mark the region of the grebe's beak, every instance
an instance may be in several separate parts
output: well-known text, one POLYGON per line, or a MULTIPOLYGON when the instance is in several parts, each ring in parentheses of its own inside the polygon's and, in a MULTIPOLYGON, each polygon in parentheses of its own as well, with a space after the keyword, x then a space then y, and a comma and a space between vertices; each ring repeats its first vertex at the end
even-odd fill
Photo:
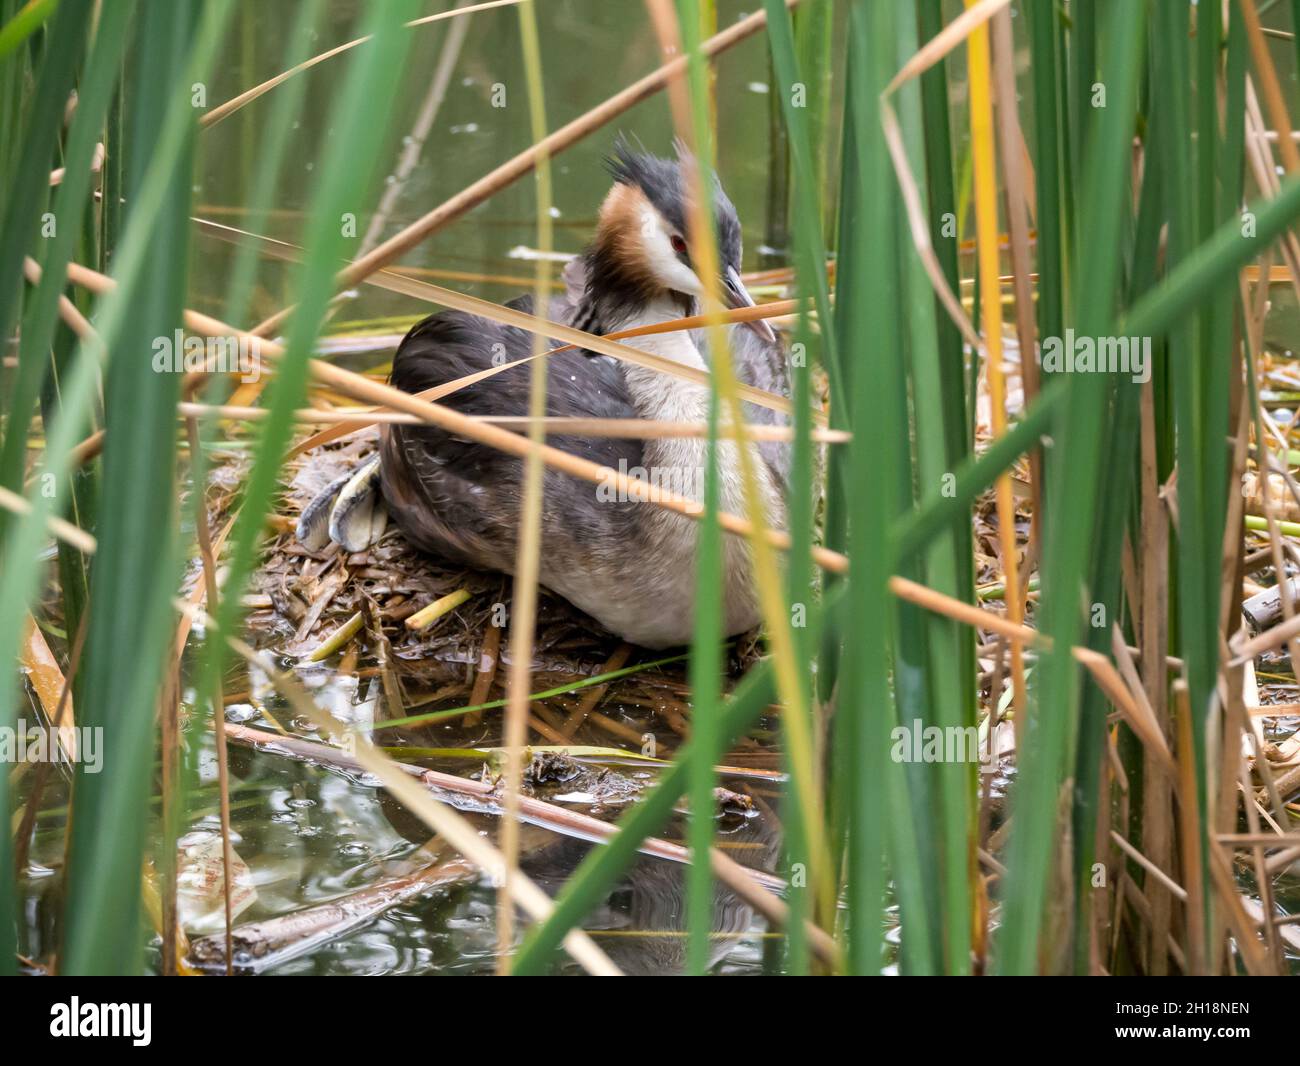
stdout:
MULTIPOLYGON (((739 274, 734 267, 727 266, 723 275, 723 300, 728 308, 753 307, 755 302, 746 289, 739 274)), ((745 327, 751 330, 768 343, 775 343, 777 338, 775 332, 766 320, 762 318, 740 323, 745 327)))

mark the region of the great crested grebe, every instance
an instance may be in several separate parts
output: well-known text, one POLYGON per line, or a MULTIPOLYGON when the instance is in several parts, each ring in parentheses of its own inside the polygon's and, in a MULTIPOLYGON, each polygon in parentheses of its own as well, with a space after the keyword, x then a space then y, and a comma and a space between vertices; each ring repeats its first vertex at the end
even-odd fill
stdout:
MULTIPOLYGON (((382 532, 384 519, 378 496, 409 541, 425 551, 467 567, 513 573, 523 489, 520 459, 428 425, 391 424, 382 427, 379 453, 354 473, 331 485, 302 512, 297 535, 309 549, 320 550, 333 538, 347 551, 361 551, 382 532)), ((630 643, 657 648, 687 643, 692 636, 696 521, 548 469, 545 473, 540 581, 630 643)), ((682 163, 632 151, 621 139, 609 164, 615 183, 602 204, 593 242, 565 271, 566 294, 550 301, 550 319, 599 335, 695 314, 703 289, 688 252, 686 181, 682 163)), ((550 416, 706 421, 710 394, 702 385, 585 351, 569 350, 548 356, 547 409, 550 416)), ((424 319, 407 333, 394 357, 390 384, 413 394, 532 353, 529 333, 466 313, 447 310, 424 319)), ((701 500, 706 442, 697 438, 633 440, 553 435, 548 444, 619 471, 640 473, 682 494, 701 500)), ((785 350, 765 321, 727 328, 733 364, 741 382, 784 396, 790 395, 785 350)), ((760 621, 750 550, 742 539, 728 535, 724 542, 724 622, 727 635, 743 632, 760 621)), ((495 375, 440 400, 467 415, 526 416, 530 373, 518 369, 495 375)), ((722 272, 718 289, 732 308, 753 304, 740 278, 741 231, 734 205, 715 184, 716 225, 722 272)), ((789 446, 766 442, 751 446, 770 525, 784 528, 789 446)), ((702 370, 711 357, 703 330, 629 338, 621 342, 702 370)), ((744 513, 743 487, 736 444, 719 446, 720 503, 723 510, 744 513)), ((747 421, 772 424, 786 420, 768 409, 745 404, 747 421)), ((520 296, 507 305, 531 313, 532 297, 520 296)))

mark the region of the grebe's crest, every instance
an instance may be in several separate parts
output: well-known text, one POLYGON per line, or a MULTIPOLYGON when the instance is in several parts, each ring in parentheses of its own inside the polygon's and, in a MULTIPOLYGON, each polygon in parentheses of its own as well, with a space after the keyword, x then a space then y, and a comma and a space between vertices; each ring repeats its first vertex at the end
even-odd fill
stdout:
MULTIPOLYGON (((665 159, 634 146, 627 137, 620 135, 615 142, 612 154, 606 160, 607 168, 616 183, 639 190, 675 233, 686 236, 688 223, 688 201, 686 167, 691 154, 680 141, 675 141, 676 159, 665 159)), ((742 254, 741 226, 735 207, 715 174, 713 181, 713 196, 716 231, 722 265, 739 268, 742 254)))
MULTIPOLYGON (((633 147, 627 139, 619 137, 606 164, 615 182, 601 206, 596 232, 585 261, 587 285, 580 328, 616 325, 651 303, 675 302, 681 315, 691 314, 705 291, 692 260, 688 230, 690 223, 689 154, 678 143, 676 159, 666 159, 633 147)), ((741 230, 735 207, 714 178, 715 231, 718 241, 722 282, 726 287, 729 278, 738 279, 741 256, 741 230)))

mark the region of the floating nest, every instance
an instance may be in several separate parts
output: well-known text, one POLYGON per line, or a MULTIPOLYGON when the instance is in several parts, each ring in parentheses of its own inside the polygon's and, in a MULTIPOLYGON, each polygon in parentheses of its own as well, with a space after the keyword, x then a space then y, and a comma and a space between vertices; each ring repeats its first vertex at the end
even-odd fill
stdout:
MULTIPOLYGON (((303 507, 323 488, 376 450, 378 433, 372 430, 292 460, 273 536, 250 583, 248 624, 256 645, 303 671, 316 670, 382 678, 384 719, 504 700, 508 664, 512 579, 448 564, 412 547, 394 524, 365 552, 348 554, 334 544, 318 552, 307 551, 292 530, 303 507), (412 628, 406 621, 428 604, 456 592, 468 593, 466 600, 425 628, 412 628), (359 613, 362 623, 355 636, 319 665, 310 658, 359 613)), ((648 743, 665 756, 688 731, 690 712, 684 653, 649 652, 625 644, 567 601, 544 590, 539 602, 531 666, 532 692, 544 693, 616 670, 658 663, 599 686, 532 700, 529 739, 536 744, 575 743, 644 748, 648 743)), ((434 730, 443 743, 498 743, 501 715, 491 710, 413 733, 423 743, 434 730)), ((737 678, 759 658, 762 649, 756 631, 731 643, 728 669, 737 678)), ((213 488, 226 490, 240 482, 234 463, 213 473, 213 488)), ((224 521, 220 512, 211 518, 215 529, 224 521)))

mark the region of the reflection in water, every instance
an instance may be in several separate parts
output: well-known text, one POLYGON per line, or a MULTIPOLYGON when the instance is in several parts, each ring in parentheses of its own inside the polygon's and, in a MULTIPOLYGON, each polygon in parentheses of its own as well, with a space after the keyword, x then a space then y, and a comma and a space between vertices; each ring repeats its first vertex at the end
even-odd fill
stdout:
MULTIPOLYGON (((598 944, 625 973, 655 975, 682 973, 686 954, 686 866, 643 854, 585 921, 582 927, 591 933, 598 944)), ((751 929, 755 920, 753 909, 726 887, 714 881, 711 964, 719 963, 738 947, 739 935, 751 929)), ((719 834, 717 843, 743 864, 770 871, 775 868, 780 837, 760 817, 747 818, 733 831, 719 834)), ((549 893, 554 895, 593 845, 563 838, 525 862, 524 869, 549 893)))
MULTIPOLYGON (((584 921, 583 927, 620 968, 630 974, 671 974, 683 971, 686 952, 686 866, 676 862, 642 854, 584 921)), ((521 842, 523 871, 551 896, 556 895, 595 845, 526 825, 521 842)), ((767 817, 756 814, 744 817, 718 819, 715 844, 740 864, 773 873, 778 860, 780 836, 767 817)), ((755 911, 732 891, 714 881, 712 930, 716 937, 710 959, 714 965, 733 955, 751 955, 750 962, 757 966, 757 953, 742 935, 755 930, 755 911)), ((477 886, 463 914, 449 923, 465 951, 495 967, 494 893, 486 886, 477 886)), ((395 829, 416 843, 428 840, 428 829, 385 793, 379 803, 395 829)), ((677 815, 660 837, 679 843, 685 830, 685 819, 677 815)), ((476 821, 486 831, 495 835, 497 819, 484 816, 476 821)))
MULTIPOLYGON (((447 852, 437 862, 448 875, 419 893, 403 890, 401 879, 428 868, 429 829, 370 780, 293 762, 271 754, 234 748, 231 768, 240 780, 237 795, 255 792, 256 802, 236 806, 233 823, 236 852, 248 861, 257 898, 237 923, 235 961, 238 972, 280 974, 487 974, 496 970, 495 890, 475 874, 447 852)), ((666 974, 682 972, 685 956, 685 865, 642 855, 586 918, 583 926, 625 973, 666 974)), ((711 961, 723 972, 758 973, 762 922, 732 891, 714 883, 711 961)), ((595 845, 527 824, 521 836, 522 869, 552 896, 556 894, 595 845)), ((727 813, 716 821, 716 845, 742 865, 774 872, 781 840, 771 815, 727 813)), ((194 942, 191 959, 207 970, 224 971, 224 933, 217 932, 194 942)), ((58 906, 33 884, 29 917, 34 942, 58 906)), ((500 822, 495 816, 465 812, 478 828, 494 837, 500 822)), ((659 836, 680 842, 687 823, 677 814, 659 836)), ((215 817, 203 814, 192 823, 198 830, 216 831, 215 817)), ((578 972, 562 954, 559 972, 578 972)), ((146 966, 159 965, 155 942, 146 966)))

